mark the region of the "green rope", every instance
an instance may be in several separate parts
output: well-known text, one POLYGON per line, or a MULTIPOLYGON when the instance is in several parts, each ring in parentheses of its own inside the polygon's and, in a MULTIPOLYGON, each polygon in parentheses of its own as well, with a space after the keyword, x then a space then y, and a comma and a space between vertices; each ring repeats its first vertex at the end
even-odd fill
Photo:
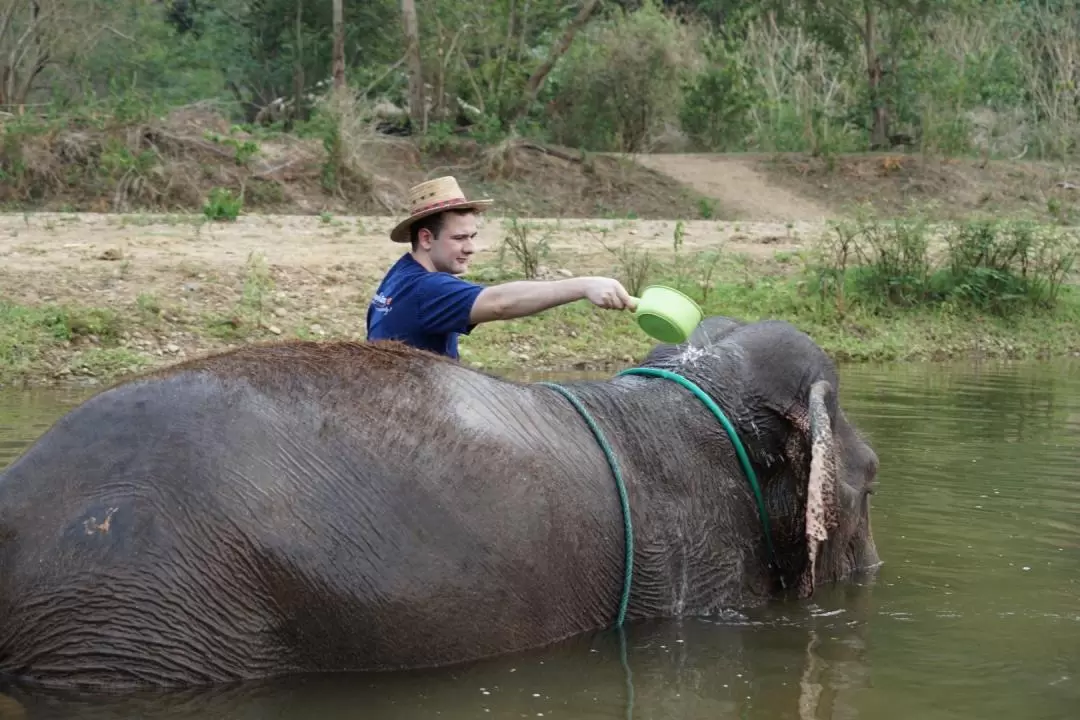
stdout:
POLYGON ((624 572, 624 579, 618 614, 615 625, 621 628, 624 622, 630 598, 633 569, 633 531, 628 497, 624 481, 615 455, 602 432, 588 412, 576 397, 567 389, 557 384, 549 382, 540 382, 539 384, 552 388, 565 397, 575 408, 592 431, 604 453, 614 476, 618 492, 623 516, 625 541, 624 572))
MULTIPOLYGON (((744 447, 734 427, 720 408, 699 386, 679 374, 662 369, 635 367, 620 372, 616 376, 633 375, 660 377, 671 380, 689 390, 707 407, 724 428, 733 444, 738 458, 756 500, 759 516, 763 526, 767 548, 774 568, 780 569, 772 539, 772 534, 768 514, 756 475, 744 447)), ((577 398, 566 387, 547 381, 537 383, 557 391, 571 403, 589 427, 601 448, 613 473, 620 501, 624 524, 625 546, 623 587, 615 626, 619 628, 623 626, 630 598, 633 569, 633 531, 628 496, 619 465, 610 445, 590 414, 577 398)))
POLYGON ((616 375, 635 375, 659 377, 671 380, 687 389, 703 402, 725 429, 735 448, 738 458, 756 499, 759 515, 763 525, 767 547, 773 566, 778 569, 777 556, 772 541, 772 535, 768 515, 760 488, 753 468, 735 429, 719 407, 700 387, 679 374, 666 370, 654 368, 635 367, 624 370, 616 375))

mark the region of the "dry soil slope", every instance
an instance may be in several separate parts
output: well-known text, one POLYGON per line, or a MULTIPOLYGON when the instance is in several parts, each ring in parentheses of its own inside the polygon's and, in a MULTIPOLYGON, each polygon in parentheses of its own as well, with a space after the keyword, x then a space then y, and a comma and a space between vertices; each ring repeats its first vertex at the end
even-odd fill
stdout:
POLYGON ((725 217, 752 222, 820 222, 834 215, 831 211, 813 201, 771 184, 746 161, 734 156, 699 154, 642 154, 633 156, 635 161, 646 167, 669 176, 718 202, 723 210, 725 217))

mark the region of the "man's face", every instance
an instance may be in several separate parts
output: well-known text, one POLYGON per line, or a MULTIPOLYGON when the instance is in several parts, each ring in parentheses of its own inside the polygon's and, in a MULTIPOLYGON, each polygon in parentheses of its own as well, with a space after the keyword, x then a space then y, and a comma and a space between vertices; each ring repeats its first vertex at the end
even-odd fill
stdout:
POLYGON ((432 239, 430 233, 422 232, 420 246, 425 249, 435 270, 456 275, 466 273, 472 255, 475 251, 474 241, 477 234, 477 221, 475 213, 457 213, 449 212, 444 215, 441 229, 437 238, 432 239))

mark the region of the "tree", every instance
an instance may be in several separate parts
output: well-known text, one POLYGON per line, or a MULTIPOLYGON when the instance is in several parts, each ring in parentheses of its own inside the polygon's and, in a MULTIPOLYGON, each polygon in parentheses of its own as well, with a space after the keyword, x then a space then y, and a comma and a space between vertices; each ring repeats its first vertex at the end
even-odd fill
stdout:
POLYGON ((781 0, 769 0, 767 8, 779 21, 794 20, 824 44, 846 55, 856 52, 856 45, 863 51, 866 65, 870 118, 871 147, 875 149, 889 146, 891 110, 889 99, 883 91, 883 81, 890 68, 886 58, 895 58, 899 53, 900 38, 905 35, 917 34, 926 29, 931 21, 944 13, 958 10, 966 3, 943 0, 798 0, 794 3, 781 0), (886 35, 883 28, 893 31, 886 35))
POLYGON ((332 64, 333 84, 335 89, 341 89, 345 86, 344 35, 343 4, 343 0, 333 0, 333 33, 334 37, 333 46, 332 64))
POLYGON ((405 38, 406 42, 406 63, 408 70, 409 96, 409 109, 413 132, 420 133, 426 132, 426 99, 423 81, 422 60, 420 52, 418 22, 414 0, 402 0, 402 12, 405 38))
MULTIPOLYGON (((197 45, 189 40, 188 47, 206 65, 219 70, 224 76, 225 87, 242 108, 245 122, 287 120, 293 109, 303 118, 311 110, 308 96, 323 89, 324 83, 334 80, 334 59, 337 54, 340 79, 345 67, 362 71, 361 58, 368 68, 379 67, 400 57, 401 41, 382 31, 399 23, 400 0, 366 0, 348 3, 334 0, 183 0, 194 24, 192 34, 200 36, 197 45)), ((143 5, 149 0, 94 0, 99 3, 135 3, 143 5)), ((87 3, 91 0, 64 0, 70 3, 87 3)), ((182 0, 172 0, 174 6, 182 0)))
POLYGON ((56 29, 54 23, 58 8, 56 2, 48 3, 44 8, 39 0, 26 2, 7 0, 0 7, 0 58, 0 101, 0 105, 23 105, 39 76, 49 64, 51 55, 51 43, 55 40, 56 29))
POLYGON ((587 0, 567 27, 559 41, 552 48, 546 61, 532 73, 526 84, 524 97, 514 117, 515 123, 523 119, 536 99, 545 80, 561 57, 567 52, 576 34, 584 27, 599 4, 599 0, 587 0))

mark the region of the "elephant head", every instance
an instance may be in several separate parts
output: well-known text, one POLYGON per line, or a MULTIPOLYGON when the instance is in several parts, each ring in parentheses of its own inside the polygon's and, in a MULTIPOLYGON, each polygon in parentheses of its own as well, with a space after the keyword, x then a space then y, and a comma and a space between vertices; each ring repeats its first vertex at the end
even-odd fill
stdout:
POLYGON ((773 524, 783 574, 802 597, 810 596, 818 584, 842 580, 857 572, 874 569, 880 564, 871 531, 869 499, 876 480, 879 462, 874 450, 847 419, 836 398, 839 379, 833 362, 809 337, 786 322, 771 321, 749 324, 722 317, 707 317, 685 344, 657 346, 642 364, 675 370, 694 380, 716 400, 733 411, 730 417, 750 454, 764 470, 759 478, 773 524))

